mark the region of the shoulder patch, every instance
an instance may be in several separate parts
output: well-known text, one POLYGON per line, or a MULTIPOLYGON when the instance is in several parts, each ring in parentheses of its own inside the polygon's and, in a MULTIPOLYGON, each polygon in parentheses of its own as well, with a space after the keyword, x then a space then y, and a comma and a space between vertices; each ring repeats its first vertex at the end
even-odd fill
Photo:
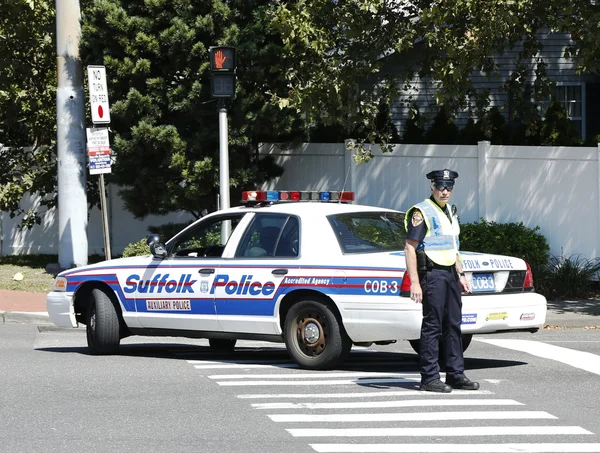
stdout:
POLYGON ((418 210, 414 210, 412 216, 411 222, 412 222, 413 227, 416 227, 422 223, 423 223, 423 218, 422 213, 418 210))

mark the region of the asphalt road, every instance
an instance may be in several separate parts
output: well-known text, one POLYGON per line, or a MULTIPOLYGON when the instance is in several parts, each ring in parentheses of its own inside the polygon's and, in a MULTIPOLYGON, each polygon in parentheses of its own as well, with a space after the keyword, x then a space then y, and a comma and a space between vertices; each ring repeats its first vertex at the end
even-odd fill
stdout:
POLYGON ((523 451, 600 452, 600 329, 543 330, 535 334, 516 333, 476 337, 466 354, 467 375, 482 384, 481 392, 454 392, 448 396, 417 392, 419 375, 415 355, 406 343, 366 349, 355 349, 343 370, 312 372, 295 369, 281 345, 242 341, 234 354, 214 354, 203 340, 134 337, 124 340, 120 355, 99 357, 87 355, 84 329, 67 330, 45 325, 8 323, 0 325, 0 451, 7 452, 260 452, 456 452, 523 451))

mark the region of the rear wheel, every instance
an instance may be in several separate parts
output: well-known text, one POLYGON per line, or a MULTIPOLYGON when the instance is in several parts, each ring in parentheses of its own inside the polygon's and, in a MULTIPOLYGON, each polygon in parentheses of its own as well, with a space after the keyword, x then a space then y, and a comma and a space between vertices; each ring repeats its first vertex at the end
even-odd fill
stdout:
MULTIPOLYGON (((462 341, 463 353, 467 350, 472 340, 473 334, 462 334, 462 341)), ((409 340, 410 345, 417 354, 420 354, 420 340, 409 340)), ((440 358, 443 354, 443 345, 441 340, 440 343, 439 349, 440 353, 440 358)))
POLYGON ((341 364, 349 354, 352 344, 339 319, 329 306, 322 302, 314 301, 300 301, 293 305, 288 312, 285 320, 284 331, 284 337, 287 349, 294 361, 304 369, 332 369, 341 364))
POLYGON ((102 289, 93 289, 87 315, 87 326, 86 330, 88 347, 93 354, 112 354, 117 352, 120 341, 120 327, 119 316, 115 305, 109 296, 102 289))
POLYGON ((234 348, 237 341, 236 339, 209 339, 209 344, 212 349, 219 351, 233 351, 234 348))

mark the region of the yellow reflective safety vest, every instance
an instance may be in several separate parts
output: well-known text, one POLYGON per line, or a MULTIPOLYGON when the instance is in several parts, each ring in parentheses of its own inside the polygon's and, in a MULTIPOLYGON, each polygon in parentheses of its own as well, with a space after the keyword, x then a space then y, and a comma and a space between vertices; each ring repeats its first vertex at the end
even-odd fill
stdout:
POLYGON ((439 206, 429 198, 411 207, 407 212, 405 218, 405 227, 408 231, 408 225, 414 209, 419 209, 423 215, 427 228, 427 232, 425 237, 417 250, 423 250, 429 259, 438 265, 447 266, 455 265, 459 251, 459 239, 460 227, 452 205, 447 205, 452 215, 452 222, 439 206))

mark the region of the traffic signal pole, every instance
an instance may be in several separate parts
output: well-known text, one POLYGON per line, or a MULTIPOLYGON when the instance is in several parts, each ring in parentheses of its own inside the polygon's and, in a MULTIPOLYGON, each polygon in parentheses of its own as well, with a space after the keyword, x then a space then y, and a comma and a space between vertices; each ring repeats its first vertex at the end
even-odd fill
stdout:
POLYGON ((220 209, 226 209, 230 207, 230 191, 229 168, 228 139, 228 127, 227 110, 225 100, 221 98, 219 101, 219 133, 220 155, 219 182, 220 180, 220 209))
POLYGON ((88 216, 86 185, 86 146, 85 123, 85 105, 82 68, 79 52, 81 29, 80 22, 81 18, 79 0, 56 0, 57 60, 57 92, 56 96, 57 118, 58 190, 58 259, 60 268, 66 269, 87 264, 88 256, 87 222, 88 216))

